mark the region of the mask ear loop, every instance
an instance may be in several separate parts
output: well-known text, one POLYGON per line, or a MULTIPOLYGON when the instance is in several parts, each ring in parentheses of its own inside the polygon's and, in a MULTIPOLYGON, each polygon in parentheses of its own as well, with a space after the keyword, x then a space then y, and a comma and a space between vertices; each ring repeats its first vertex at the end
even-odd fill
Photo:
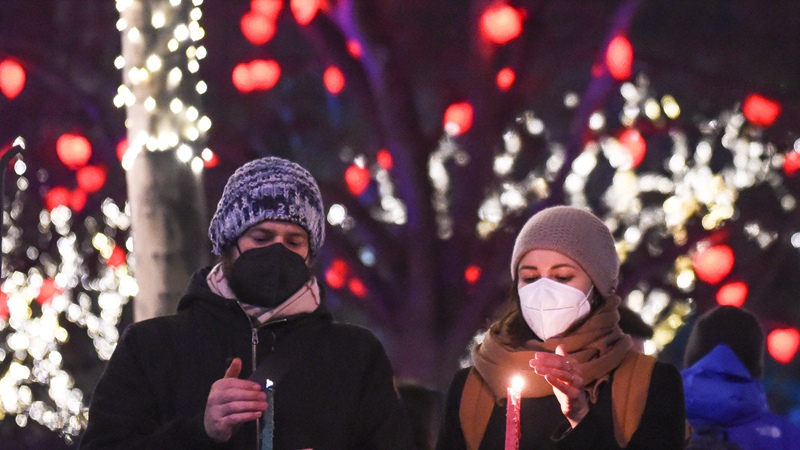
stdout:
POLYGON ((589 298, 590 309, 594 312, 595 310, 600 308, 605 303, 603 297, 600 292, 594 284, 589 293, 590 297, 589 298))

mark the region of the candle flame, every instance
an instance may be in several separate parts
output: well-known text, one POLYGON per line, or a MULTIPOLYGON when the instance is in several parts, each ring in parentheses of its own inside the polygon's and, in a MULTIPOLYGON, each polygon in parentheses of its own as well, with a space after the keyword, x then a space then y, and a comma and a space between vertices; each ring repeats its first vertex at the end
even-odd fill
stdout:
POLYGON ((511 378, 511 386, 513 390, 517 391, 521 391, 525 383, 523 377, 522 377, 518 375, 511 378))

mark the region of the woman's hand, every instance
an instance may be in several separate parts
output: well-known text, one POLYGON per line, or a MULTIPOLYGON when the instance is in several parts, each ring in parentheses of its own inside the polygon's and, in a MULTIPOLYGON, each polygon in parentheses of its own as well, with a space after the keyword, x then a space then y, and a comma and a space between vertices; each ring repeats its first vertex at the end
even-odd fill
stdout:
POLYGON ((589 413, 589 404, 587 396, 584 390, 585 384, 580 372, 580 365, 575 359, 567 354, 563 346, 559 344, 554 353, 537 352, 534 358, 529 363, 536 373, 543 376, 548 383, 552 386, 554 393, 560 404, 562 412, 573 428, 589 413))

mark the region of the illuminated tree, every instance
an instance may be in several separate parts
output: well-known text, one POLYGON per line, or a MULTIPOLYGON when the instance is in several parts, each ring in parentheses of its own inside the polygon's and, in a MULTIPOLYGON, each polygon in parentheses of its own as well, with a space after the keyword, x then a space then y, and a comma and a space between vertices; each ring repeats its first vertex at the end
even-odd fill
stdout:
MULTIPOLYGON (((130 322, 129 305, 138 288, 127 262, 131 249, 129 212, 126 207, 124 178, 114 150, 123 128, 124 117, 116 113, 108 93, 113 93, 118 83, 114 76, 113 59, 120 49, 103 36, 103 22, 98 17, 111 17, 106 30, 116 37, 113 16, 103 15, 104 6, 82 4, 67 16, 59 16, 57 5, 47 4, 29 12, 8 1, 0 6, 0 61, 14 61, 11 71, 0 66, 0 114, 4 119, 0 125, 0 152, 7 151, 16 134, 24 136, 28 144, 24 156, 5 168, 4 197, 0 313, 0 446, 11 448, 26 445, 57 449, 78 437, 86 425, 86 406, 93 386, 117 342, 121 324, 130 322), (69 22, 98 24, 96 29, 73 26, 61 29, 49 21, 66 26, 69 22), (106 67, 96 64, 98 60, 113 63, 106 67)), ((116 14, 113 5, 105 10, 116 14)))
POLYGON ((205 48, 197 43, 204 37, 204 30, 199 24, 202 1, 159 1, 117 0, 116 5, 121 14, 117 26, 122 36, 122 54, 114 64, 122 70, 124 82, 114 100, 118 107, 125 106, 127 111, 126 125, 128 132, 127 148, 122 163, 125 170, 135 238, 134 246, 137 262, 136 276, 141 289, 134 305, 135 319, 139 320, 172 313, 192 273, 208 259, 204 227, 205 207, 200 176, 205 165, 202 158, 205 136, 212 122, 202 112, 198 97, 207 90, 205 83, 197 77, 199 62, 204 56, 205 48))
MULTIPOLYGON (((648 28, 668 16, 671 25, 693 27, 684 14, 688 6, 669 16, 664 4, 629 1, 547 5, 523 1, 435 2, 294 1, 289 3, 259 0, 230 13, 209 4, 209 66, 228 67, 228 74, 206 73, 210 88, 209 107, 221 117, 209 145, 221 154, 252 147, 251 154, 279 154, 306 164, 321 181, 333 229, 319 264, 337 313, 379 329, 400 375, 420 378, 442 386, 471 337, 502 304, 510 285, 507 262, 515 233, 531 213, 549 204, 568 203, 589 207, 609 222, 626 262, 621 293, 659 328, 650 351, 661 350, 696 304, 706 308, 721 285, 697 280, 693 258, 707 247, 743 238, 739 200, 775 184, 794 183, 781 174, 781 161, 794 158, 787 132, 742 111, 741 102, 760 86, 742 81, 737 86, 716 87, 702 79, 722 74, 729 66, 707 76, 701 69, 666 67, 657 57, 672 41, 648 28), (268 60, 281 69, 268 88, 250 91, 239 86, 233 66, 268 60), (271 25, 268 39, 253 40, 254 14, 271 25), (244 108, 252 115, 244 124, 234 122, 227 113, 244 108), (746 157, 731 147, 732 140, 759 149, 746 157), (336 68, 337 89, 331 89, 331 68, 336 68), (711 147, 710 162, 695 157, 711 147), (748 180, 733 182, 729 172, 748 180), (225 132, 233 127, 244 139, 225 132)), ((737 255, 736 264, 719 282, 741 282, 747 272, 737 255)), ((719 2, 703 10, 700 21, 733 11, 719 2)), ((241 160, 220 163, 231 171, 241 160)), ((753 252, 737 243, 734 252, 753 252)), ((777 210, 779 216, 791 215, 792 209, 777 210)), ((767 87, 763 99, 776 91, 767 87)))
MULTIPOLYGON (((444 388, 471 338, 500 307, 511 285, 507 266, 514 235, 528 216, 548 204, 567 203, 591 207, 612 228, 625 261, 620 294, 658 329, 649 350, 670 353, 669 343, 688 312, 718 303, 742 304, 760 315, 769 333, 772 358, 796 376, 798 309, 795 302, 800 222, 793 205, 798 191, 797 76, 800 57, 792 57, 800 28, 791 25, 792 7, 745 0, 568 2, 421 0, 295 0, 70 2, 59 0, 31 25, 33 15, 0 14, 0 112, 11 119, 0 125, 0 149, 18 134, 29 137, 30 151, 13 177, 19 191, 7 185, 6 249, 9 300, 0 302, 0 346, 0 393, 11 399, 0 427, 41 424, 71 436, 80 432, 89 393, 122 327, 132 321, 130 299, 137 290, 126 261, 135 246, 136 267, 162 267, 140 261, 168 235, 176 238, 173 256, 189 241, 198 266, 205 257, 203 206, 212 208, 228 175, 242 162, 267 153, 288 157, 308 167, 321 183, 330 235, 315 269, 328 285, 328 303, 338 318, 371 326, 386 345, 397 372, 444 388), (141 200, 146 188, 155 197, 184 192, 186 215, 141 200), (69 339, 32 347, 20 345, 41 322, 69 339), (32 377, 40 365, 57 359, 62 354, 63 366, 51 365, 60 395, 50 398, 47 386, 32 377), (113 156, 123 136, 126 112, 129 142, 141 150, 125 157, 126 174, 113 156), (154 207, 162 223, 136 222, 137 205, 154 207), (31 45, 34 30, 48 37, 48 45, 31 45), (159 177, 166 184, 143 186, 143 175, 159 177), (58 413, 77 410, 68 428, 58 413), (125 178, 131 181, 130 207, 126 207, 125 178), (752 37, 769 31, 769 46, 752 37), (200 171, 202 182, 210 204, 202 206, 200 171), (180 177, 160 177, 173 166, 180 177), (120 30, 127 43, 119 58, 120 30), (143 170, 129 164, 136 153, 143 170), (65 410, 58 401, 74 398, 65 410)), ((137 317, 169 311, 185 283, 161 284, 161 274, 136 270, 138 281, 154 293, 141 292, 134 303, 153 307, 137 317)), ((192 268, 178 264, 176 277, 186 276, 192 268)))

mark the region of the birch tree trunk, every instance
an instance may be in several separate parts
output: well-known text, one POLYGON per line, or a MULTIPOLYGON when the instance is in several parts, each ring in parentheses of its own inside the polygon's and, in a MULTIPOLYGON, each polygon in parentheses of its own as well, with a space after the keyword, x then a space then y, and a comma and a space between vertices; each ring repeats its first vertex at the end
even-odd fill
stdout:
POLYGON ((207 263, 206 213, 201 178, 203 164, 199 156, 210 121, 200 114, 196 106, 204 86, 196 75, 204 49, 194 43, 204 35, 198 23, 201 11, 188 0, 117 0, 121 18, 118 27, 122 33, 123 80, 120 95, 126 106, 129 149, 123 159, 131 209, 134 241, 135 273, 140 290, 134 301, 134 317, 136 321, 175 312, 178 301, 194 271, 207 263))

